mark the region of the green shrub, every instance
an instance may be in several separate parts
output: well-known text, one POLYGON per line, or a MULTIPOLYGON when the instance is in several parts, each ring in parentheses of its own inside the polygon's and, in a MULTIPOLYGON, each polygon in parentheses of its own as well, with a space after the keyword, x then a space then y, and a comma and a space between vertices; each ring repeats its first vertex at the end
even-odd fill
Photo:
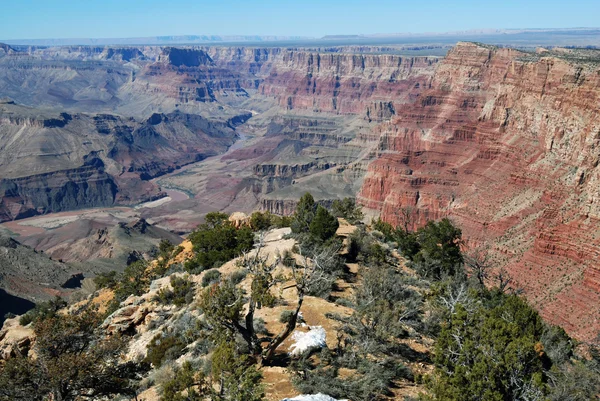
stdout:
POLYGON ((200 401, 205 398, 201 395, 208 392, 208 387, 204 374, 198 369, 193 367, 189 361, 185 361, 180 368, 177 366, 171 376, 171 379, 167 381, 161 386, 162 392, 161 401, 200 401))
POLYGON ((291 227, 292 222, 293 220, 292 216, 284 216, 272 215, 271 219, 271 223, 273 227, 278 228, 291 227))
POLYGON ((207 271, 204 275, 202 279, 202 287, 206 287, 220 280, 221 274, 217 269, 212 269, 207 271))
POLYGON ((172 288, 162 288, 155 297, 155 300, 163 304, 173 304, 179 307, 189 304, 193 301, 194 293, 194 283, 189 280, 189 276, 179 277, 175 276, 171 276, 170 283, 172 288))
POLYGON ((115 289, 115 299, 119 302, 121 302, 131 295, 140 296, 148 290, 150 281, 150 277, 146 274, 147 262, 143 261, 138 261, 129 265, 121 276, 118 281, 119 283, 115 289))
POLYGON ((177 336, 163 336, 162 334, 158 334, 152 339, 147 348, 147 355, 144 362, 150 363, 156 368, 161 366, 166 361, 175 359, 182 355, 185 345, 177 336))
POLYGON ((418 251, 412 256, 412 260, 419 273, 424 276, 439 279, 445 275, 452 276, 456 274, 461 268, 463 262, 463 258, 460 250, 460 246, 462 242, 461 235, 461 230, 453 225, 449 220, 445 218, 438 222, 429 221, 426 225, 418 230, 416 234, 416 240, 418 243, 418 251))
POLYGON ((174 246, 169 240, 165 239, 164 239, 160 241, 159 246, 160 255, 164 257, 168 257, 172 252, 174 248, 174 246))
POLYGON ((199 261, 197 257, 192 257, 184 262, 184 269, 191 274, 200 274, 202 271, 207 270, 202 266, 201 266, 199 261))
POLYGON ((309 232, 311 223, 315 216, 317 206, 316 205, 314 199, 310 193, 305 193, 301 198, 298 203, 294 214, 292 218, 291 227, 293 233, 300 234, 309 232))
POLYGON ((244 269, 239 269, 232 273, 230 277, 230 280, 236 285, 243 281, 246 277, 248 273, 248 271, 244 269))
POLYGON ((379 218, 372 223, 372 226, 373 230, 377 230, 383 234, 386 241, 391 241, 395 240, 395 230, 393 226, 389 223, 385 222, 379 218))
POLYGON ((291 320, 294 315, 294 311, 290 310, 286 310, 282 311, 279 318, 279 322, 285 324, 291 321, 291 320))
POLYGON ((257 212, 252 213, 250 220, 250 227, 255 231, 261 231, 269 229, 272 225, 272 215, 269 211, 263 212, 257 212))
POLYGON ((351 224, 355 224, 359 222, 364 216, 362 212, 361 207, 356 205, 356 200, 353 198, 345 198, 342 200, 334 200, 331 207, 333 215, 338 218, 343 218, 351 224))
POLYGON ((186 263, 186 270, 190 271, 194 271, 216 267, 238 256, 242 253, 251 249, 254 242, 254 235, 252 231, 249 227, 244 227, 237 229, 231 222, 227 221, 227 215, 219 214, 209 214, 206 218, 207 222, 199 226, 195 231, 190 234, 189 239, 192 243, 196 254, 193 262, 186 263))
POLYGON ((36 323, 36 322, 55 317, 58 311, 66 306, 68 304, 63 299, 57 296, 53 299, 48 301, 37 304, 33 309, 27 312, 19 318, 19 322, 23 327, 31 323, 36 323))
POLYGON ((117 278, 117 271, 110 271, 112 272, 102 273, 99 274, 93 279, 97 289, 105 288, 114 289, 118 283, 117 278))
POLYGON ((525 301, 515 296, 508 296, 497 293, 485 304, 481 304, 475 309, 467 310, 462 304, 458 304, 448 323, 443 325, 435 349, 435 365, 434 380, 430 381, 428 386, 434 399, 478 399, 483 393, 486 399, 526 399, 529 391, 543 391, 543 383, 547 380, 544 367, 544 354, 540 351, 539 344, 544 328, 541 318, 525 301), (497 383, 493 387, 489 383, 497 383))

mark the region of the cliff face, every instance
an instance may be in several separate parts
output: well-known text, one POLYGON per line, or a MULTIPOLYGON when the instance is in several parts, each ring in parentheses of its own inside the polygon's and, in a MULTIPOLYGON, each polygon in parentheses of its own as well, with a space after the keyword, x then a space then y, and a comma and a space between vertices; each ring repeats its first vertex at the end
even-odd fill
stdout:
MULTIPOLYGON (((155 63, 145 65, 127 90, 152 96, 159 94, 175 100, 179 105, 196 102, 206 103, 214 102, 229 97, 249 97, 245 89, 256 88, 259 82, 249 76, 250 72, 241 74, 235 67, 242 67, 236 64, 232 65, 225 61, 217 64, 205 50, 191 49, 164 48, 155 63)), ((235 57, 234 53, 228 56, 235 57)))
MULTIPOLYGON (((10 238, 0 234, 0 261, 2 268, 0 276, 0 296, 3 302, 2 308, 7 312, 16 312, 21 302, 26 299, 36 302, 50 299, 58 295, 65 295, 65 289, 61 287, 76 271, 70 266, 57 262, 10 238), (24 298, 7 299, 8 294, 24 298)), ((28 308, 34 306, 29 303, 28 308)), ((3 322, 4 315, 0 319, 3 322)))
POLYGON ((434 57, 404 57, 392 55, 338 54, 316 53, 301 51, 286 51, 281 53, 278 59, 273 65, 259 90, 262 95, 275 97, 280 106, 290 109, 299 109, 340 113, 364 114, 368 108, 372 109, 369 114, 378 115, 373 110, 382 107, 380 102, 386 102, 384 108, 390 110, 382 115, 386 117, 394 113, 395 106, 410 101, 424 88, 429 86, 431 77, 439 59, 434 57))
POLYGON ((113 205, 117 197, 117 184, 113 178, 104 172, 101 160, 95 159, 91 165, 85 165, 80 168, 10 179, 0 179, 0 221, 6 221, 33 216, 39 213, 53 212, 77 209, 85 207, 96 207, 113 205))
MULTIPOLYGON (((213 95, 226 92, 250 93, 256 90, 263 95, 274 98, 280 106, 289 109, 332 112, 342 114, 367 114, 375 119, 389 118, 394 112, 394 105, 409 101, 423 88, 427 86, 439 59, 435 57, 404 57, 393 55, 334 53, 276 48, 211 48, 201 50, 211 58, 205 63, 209 68, 196 63, 193 69, 182 70, 181 66, 170 61, 170 65, 178 68, 180 86, 199 81, 206 82, 213 95), (196 80, 184 79, 187 74, 196 80)), ((160 68, 165 69, 165 57, 160 57, 163 62, 160 68)), ((149 68, 158 69, 158 64, 149 68)))
MULTIPOLYGON (((210 121, 198 116, 181 113, 155 114, 143 121, 112 115, 100 114, 96 115, 82 114, 53 113, 5 102, 0 105, 0 214, 0 222, 27 217, 38 214, 92 207, 110 206, 116 204, 133 204, 157 198, 162 195, 157 185, 147 180, 177 169, 184 165, 223 152, 236 141, 237 135, 229 122, 210 121)), ((244 120, 248 115, 240 114, 237 119, 244 120)))
POLYGON ((381 125, 377 160, 371 163, 359 197, 368 208, 380 210, 384 219, 395 224, 404 224, 404 209, 410 216, 409 226, 422 225, 426 220, 450 216, 463 230, 468 248, 490 243, 498 265, 507 266, 515 281, 549 321, 560 324, 578 337, 588 339, 597 334, 600 311, 588 307, 599 303, 600 273, 594 263, 600 252, 600 241, 596 235, 600 217, 598 150, 600 143, 600 66, 596 60, 567 52, 547 57, 521 53, 515 50, 486 48, 472 44, 460 44, 449 53, 432 78, 430 88, 423 91, 415 102, 398 107, 393 121, 381 125))

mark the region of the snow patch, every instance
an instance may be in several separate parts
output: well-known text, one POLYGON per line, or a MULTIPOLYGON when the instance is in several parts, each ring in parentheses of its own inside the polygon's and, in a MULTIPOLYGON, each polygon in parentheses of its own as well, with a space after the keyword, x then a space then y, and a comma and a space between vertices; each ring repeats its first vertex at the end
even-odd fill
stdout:
POLYGON ((320 394, 312 395, 302 395, 292 398, 286 398, 281 401, 348 401, 346 400, 338 400, 331 397, 330 396, 319 393, 320 394))
POLYGON ((318 348, 323 348, 326 344, 326 333, 325 329, 321 326, 313 326, 310 331, 306 332, 294 332, 292 337, 295 341, 295 343, 291 345, 290 350, 291 348, 290 355, 295 356, 302 355, 305 351, 318 348))

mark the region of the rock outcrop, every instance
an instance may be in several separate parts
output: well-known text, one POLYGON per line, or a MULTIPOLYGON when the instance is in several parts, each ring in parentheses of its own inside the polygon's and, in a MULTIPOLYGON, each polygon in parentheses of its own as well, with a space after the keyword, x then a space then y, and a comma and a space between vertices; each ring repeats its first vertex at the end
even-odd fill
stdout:
POLYGON ((33 329, 29 327, 24 327, 19 324, 18 317, 5 321, 0 329, 0 360, 5 360, 16 357, 27 357, 33 345, 35 335, 33 329))

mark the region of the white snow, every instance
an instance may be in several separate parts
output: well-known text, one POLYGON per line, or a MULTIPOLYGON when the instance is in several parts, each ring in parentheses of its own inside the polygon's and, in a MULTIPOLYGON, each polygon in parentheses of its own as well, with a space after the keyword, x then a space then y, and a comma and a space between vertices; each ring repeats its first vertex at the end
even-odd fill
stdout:
POLYGON ((292 337, 296 342, 290 346, 290 355, 300 355, 306 351, 312 349, 325 347, 326 343, 326 334, 325 329, 321 326, 313 326, 310 331, 306 332, 294 332, 292 337))
POLYGON ((348 401, 346 400, 337 400, 327 395, 326 395, 319 393, 320 394, 312 395, 302 395, 292 398, 286 398, 281 401, 348 401))

